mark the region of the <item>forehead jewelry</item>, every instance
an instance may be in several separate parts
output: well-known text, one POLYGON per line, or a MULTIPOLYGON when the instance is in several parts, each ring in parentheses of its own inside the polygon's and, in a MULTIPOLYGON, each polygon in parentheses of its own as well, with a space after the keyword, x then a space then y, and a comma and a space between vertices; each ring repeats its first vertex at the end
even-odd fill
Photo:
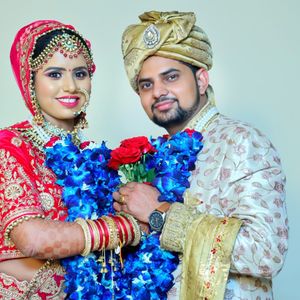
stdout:
POLYGON ((78 36, 67 33, 63 33, 54 37, 37 57, 33 59, 30 59, 30 66, 32 71, 36 71, 49 61, 51 59, 55 52, 61 52, 65 57, 69 57, 70 59, 78 57, 79 54, 83 54, 84 57, 87 63, 88 69, 91 76, 93 69, 93 60, 92 55, 89 51, 86 46, 81 40, 78 36))

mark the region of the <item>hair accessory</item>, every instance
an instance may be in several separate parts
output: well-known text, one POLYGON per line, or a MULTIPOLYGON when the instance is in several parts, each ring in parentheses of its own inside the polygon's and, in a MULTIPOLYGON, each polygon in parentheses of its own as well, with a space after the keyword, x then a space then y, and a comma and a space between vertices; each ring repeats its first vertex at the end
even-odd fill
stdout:
POLYGON ((49 61, 51 59, 55 52, 61 52, 65 57, 69 57, 70 59, 75 58, 80 54, 84 54, 83 55, 87 63, 88 69, 90 76, 91 76, 94 70, 94 65, 92 55, 85 44, 82 42, 78 36, 69 34, 65 33, 55 36, 44 49, 36 58, 30 58, 30 67, 32 71, 36 71, 49 61))
POLYGON ((70 52, 78 51, 78 45, 80 46, 80 44, 78 44, 78 41, 75 37, 68 34, 69 33, 64 33, 61 37, 61 46, 65 51, 70 52))

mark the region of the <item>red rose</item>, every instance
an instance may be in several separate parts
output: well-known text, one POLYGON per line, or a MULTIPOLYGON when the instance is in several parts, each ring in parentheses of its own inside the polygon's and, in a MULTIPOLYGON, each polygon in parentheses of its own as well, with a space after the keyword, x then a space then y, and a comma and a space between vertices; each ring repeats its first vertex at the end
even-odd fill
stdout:
POLYGON ((121 147, 132 148, 138 148, 142 153, 143 154, 148 153, 152 153, 156 152, 156 150, 150 143, 147 137, 143 136, 138 136, 140 137, 135 137, 123 140, 121 143, 121 147))
POLYGON ((113 169, 118 170, 119 166, 124 164, 128 164, 137 162, 141 157, 143 153, 141 152, 139 148, 135 148, 133 147, 129 148, 125 147, 120 147, 111 151, 111 158, 108 163, 108 167, 112 168, 113 169))

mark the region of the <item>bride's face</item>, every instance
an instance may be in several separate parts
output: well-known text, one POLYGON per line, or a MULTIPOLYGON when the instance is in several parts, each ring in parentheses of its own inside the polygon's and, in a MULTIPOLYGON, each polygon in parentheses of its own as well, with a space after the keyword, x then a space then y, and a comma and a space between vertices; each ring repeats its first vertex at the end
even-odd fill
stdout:
POLYGON ((55 52, 52 58, 38 70, 35 74, 34 86, 37 99, 45 119, 55 125, 68 130, 72 130, 74 123, 74 113, 79 111, 86 100, 85 95, 78 90, 81 89, 85 89, 89 94, 91 90, 91 78, 90 78, 86 62, 82 54, 72 58, 66 57, 61 52, 55 52))

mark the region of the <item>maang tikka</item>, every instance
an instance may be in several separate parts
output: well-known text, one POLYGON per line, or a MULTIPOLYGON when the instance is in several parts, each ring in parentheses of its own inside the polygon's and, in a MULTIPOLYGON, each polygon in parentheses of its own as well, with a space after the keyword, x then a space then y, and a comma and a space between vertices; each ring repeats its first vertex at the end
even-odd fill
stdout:
POLYGON ((51 40, 41 53, 35 58, 30 58, 30 63, 31 71, 36 71, 42 67, 42 66, 48 62, 48 60, 52 58, 55 52, 59 52, 65 56, 70 58, 70 59, 78 57, 78 55, 82 54, 87 64, 88 70, 91 77, 94 70, 94 65, 92 55, 85 44, 81 40, 78 36, 74 35, 65 32, 52 38, 51 40))

